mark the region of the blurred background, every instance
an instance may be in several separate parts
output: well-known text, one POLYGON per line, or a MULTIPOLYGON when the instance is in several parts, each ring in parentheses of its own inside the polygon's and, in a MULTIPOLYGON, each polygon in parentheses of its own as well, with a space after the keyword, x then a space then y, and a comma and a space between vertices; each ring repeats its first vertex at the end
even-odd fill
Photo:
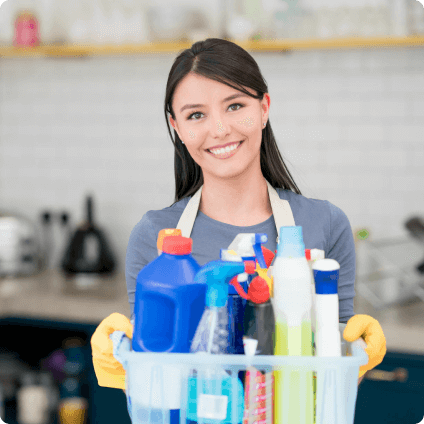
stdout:
MULTIPOLYGON (((424 249, 424 140, 424 8, 418 0, 203 0, 113 0, 7 0, 0 8, 0 330, 6 341, 0 349, 0 377, 3 382, 3 395, 0 388, 0 416, 8 423, 49 423, 58 421, 58 401, 49 403, 38 421, 26 421, 24 387, 45 387, 34 396, 41 398, 57 388, 57 399, 78 396, 87 400, 86 422, 106 423, 127 419, 124 393, 99 387, 92 370, 89 340, 99 322, 114 311, 130 317, 124 272, 126 248, 131 230, 147 211, 171 206, 175 197, 173 147, 167 130, 163 104, 168 73, 178 52, 207 37, 227 38, 245 47, 255 58, 267 82, 271 99, 270 120, 280 151, 301 192, 306 197, 328 200, 343 210, 350 220, 357 248, 357 272, 355 313, 366 313, 380 320, 392 356, 387 356, 379 374, 371 375, 361 388, 364 399, 372 392, 377 406, 381 389, 386 403, 406 411, 405 402, 424 401, 422 353, 424 349, 424 290, 422 284, 424 249), (401 373, 392 373, 400 367, 409 371, 409 380, 401 373), (404 389, 414 380, 415 390, 404 389), (397 399, 391 404, 388 390, 397 399), (31 353, 25 347, 31 339, 31 353)), ((374 418, 362 401, 359 393, 356 422, 393 422, 378 409, 374 418)), ((406 423, 416 416, 404 416, 389 412, 406 423)))

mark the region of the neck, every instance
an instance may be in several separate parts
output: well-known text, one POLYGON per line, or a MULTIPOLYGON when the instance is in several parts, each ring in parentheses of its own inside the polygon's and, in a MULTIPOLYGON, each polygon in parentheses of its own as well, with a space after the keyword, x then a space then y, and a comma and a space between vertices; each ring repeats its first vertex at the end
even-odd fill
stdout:
POLYGON ((204 182, 199 209, 202 212, 211 218, 221 222, 237 226, 251 226, 263 222, 270 217, 272 213, 266 181, 261 172, 260 175, 247 175, 229 179, 218 179, 204 178, 204 182))

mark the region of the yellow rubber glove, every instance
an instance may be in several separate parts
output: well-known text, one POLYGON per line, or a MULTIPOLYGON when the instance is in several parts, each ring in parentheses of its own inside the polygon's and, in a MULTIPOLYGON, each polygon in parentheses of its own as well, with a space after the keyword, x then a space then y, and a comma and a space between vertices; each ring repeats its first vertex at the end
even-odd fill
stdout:
POLYGON ((367 345, 366 352, 369 358, 368 364, 360 366, 359 377, 360 378, 368 371, 380 364, 383 360, 386 353, 386 340, 382 329, 378 321, 370 316, 361 314, 351 317, 348 322, 343 333, 344 339, 349 342, 352 342, 360 337, 362 337, 367 345))
POLYGON ((91 341, 93 364, 99 386, 113 388, 117 388, 125 390, 125 371, 121 363, 114 358, 113 353, 113 343, 109 336, 115 331, 123 331, 131 340, 133 335, 133 326, 127 317, 118 313, 113 313, 103 320, 97 328, 92 336, 91 341))

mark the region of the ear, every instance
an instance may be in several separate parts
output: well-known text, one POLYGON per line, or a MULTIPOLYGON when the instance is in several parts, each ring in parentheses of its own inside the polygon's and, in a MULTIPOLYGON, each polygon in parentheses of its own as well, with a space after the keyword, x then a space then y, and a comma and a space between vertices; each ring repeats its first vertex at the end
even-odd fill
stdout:
POLYGON ((180 139, 181 139, 179 132, 177 123, 172 117, 171 115, 169 118, 171 126, 172 126, 177 133, 180 139))
POLYGON ((263 118, 265 119, 263 120, 268 120, 269 118, 270 101, 270 97, 268 93, 265 93, 262 102, 262 108, 264 112, 263 118))

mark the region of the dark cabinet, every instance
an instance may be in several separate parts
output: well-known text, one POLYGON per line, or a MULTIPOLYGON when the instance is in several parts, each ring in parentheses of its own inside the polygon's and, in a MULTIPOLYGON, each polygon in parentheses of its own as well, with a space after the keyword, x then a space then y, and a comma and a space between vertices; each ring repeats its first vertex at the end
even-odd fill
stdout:
MULTIPOLYGON (((39 361, 61 347, 64 340, 70 337, 77 337, 84 341, 84 358, 86 366, 84 381, 81 388, 81 394, 88 399, 89 404, 87 424, 114 424, 118 422, 122 424, 131 424, 127 409, 126 397, 122 390, 102 387, 98 385, 93 366, 90 340, 99 323, 90 323, 86 324, 15 318, 2 318, 0 322, 0 334, 2 335, 0 343, 0 352, 14 352, 19 355, 19 359, 35 370, 38 369, 39 361)), ((6 423, 11 424, 16 424, 16 405, 10 402, 5 404, 6 410, 6 423)), ((58 423, 56 417, 54 423, 58 423)))
POLYGON ((367 373, 358 390, 354 424, 420 424, 424 416, 424 356, 392 352, 388 352, 380 365, 367 373))

